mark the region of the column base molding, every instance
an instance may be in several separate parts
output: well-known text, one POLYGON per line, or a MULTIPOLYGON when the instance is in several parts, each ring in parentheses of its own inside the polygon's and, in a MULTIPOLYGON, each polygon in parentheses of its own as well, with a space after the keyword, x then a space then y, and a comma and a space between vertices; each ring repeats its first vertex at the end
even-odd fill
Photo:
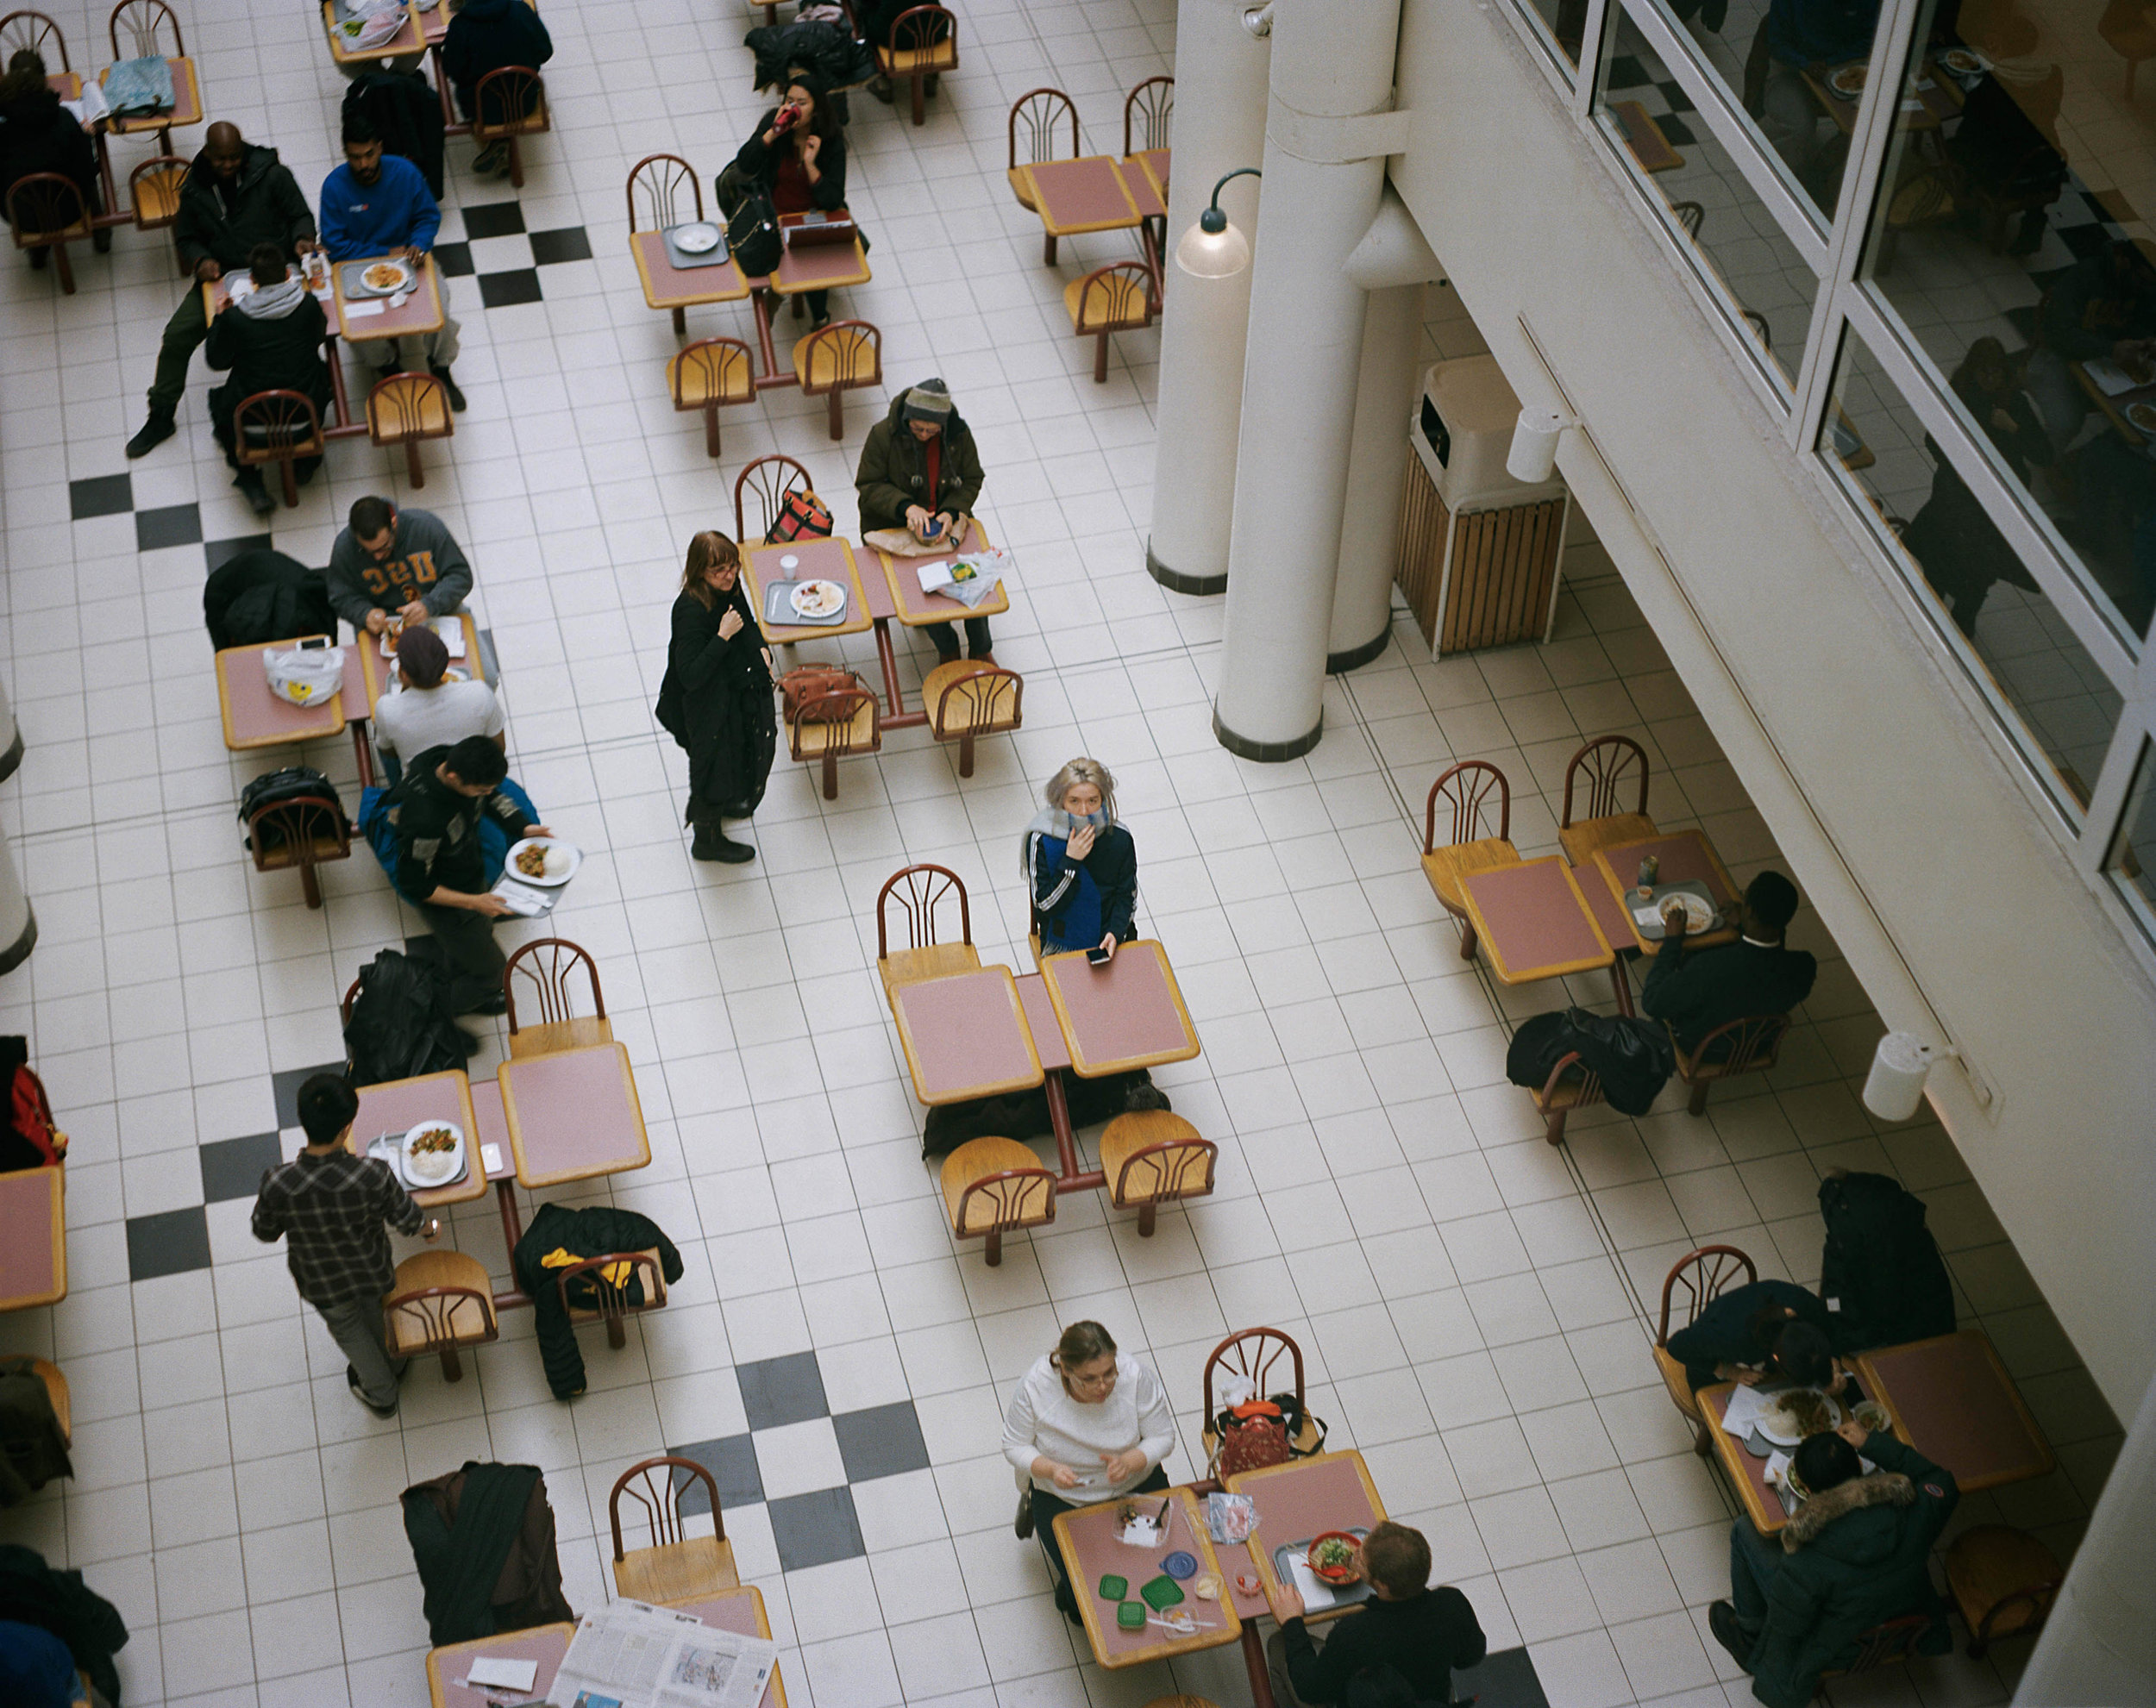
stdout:
POLYGON ((1238 735, 1224 726, 1216 707, 1213 721, 1213 730, 1219 743, 1236 756, 1259 763, 1282 763, 1301 756, 1318 746, 1323 733, 1322 712, 1317 723, 1305 735, 1286 741, 1265 742, 1254 741, 1238 735))
POLYGON ((22 932, 12 944, 0 953, 0 976, 10 972, 28 957, 37 942, 38 928, 34 910, 27 910, 26 922, 22 932))
POLYGON ((1170 569, 1153 554, 1149 540, 1146 554, 1146 566, 1149 574, 1160 585, 1173 591, 1194 596, 1209 596, 1225 593, 1229 579, 1225 572, 1212 576, 1187 575, 1170 569))
POLYGON ((1391 636, 1389 625, 1369 641, 1344 652, 1328 654, 1325 669, 1329 676, 1344 674, 1353 671, 1381 656, 1389 643, 1391 636))

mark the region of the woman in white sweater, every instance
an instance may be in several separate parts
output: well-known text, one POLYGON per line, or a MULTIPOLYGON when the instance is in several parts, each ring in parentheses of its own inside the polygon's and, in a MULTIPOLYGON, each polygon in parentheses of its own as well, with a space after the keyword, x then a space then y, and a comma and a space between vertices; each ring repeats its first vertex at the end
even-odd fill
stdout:
POLYGON ((1169 1487, 1162 1462, 1176 1444, 1172 1415, 1163 1385, 1152 1369, 1119 1353, 1108 1329, 1095 1321, 1080 1321, 1064 1329, 1055 1350, 1038 1360, 1022 1380, 1006 1411, 1002 1450, 1023 1480, 1016 1526, 1020 1538, 1037 1531, 1056 1588, 1056 1605, 1074 1624, 1081 1622, 1066 1567, 1054 1537, 1053 1520, 1059 1512, 1139 1492, 1169 1487))

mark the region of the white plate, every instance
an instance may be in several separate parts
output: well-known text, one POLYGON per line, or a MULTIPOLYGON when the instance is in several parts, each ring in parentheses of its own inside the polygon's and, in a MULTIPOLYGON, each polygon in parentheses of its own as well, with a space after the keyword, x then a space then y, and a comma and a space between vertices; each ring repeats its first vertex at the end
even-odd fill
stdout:
MULTIPOLYGON (((1777 1405, 1771 1405, 1762 1414, 1755 1426, 1762 1437, 1776 1445, 1794 1448, 1802 1439, 1800 1436, 1780 1423, 1782 1415, 1777 1405)), ((1831 1397, 1822 1394, 1819 1396, 1825 1404, 1832 1427, 1839 1427, 1845 1415, 1839 1404, 1831 1397)))
POLYGON ((1649 904, 1658 922, 1664 910, 1672 900, 1682 904, 1686 914, 1688 932, 1696 934, 1708 929, 1714 923, 1716 910, 1705 898, 1689 892, 1679 891, 1669 895, 1658 898, 1649 904))
POLYGON ((1948 49, 1939 56, 1939 64, 1952 74, 1964 77, 1975 75, 1990 69, 1989 62, 1981 55, 1965 47, 1948 49))
POLYGON ((1861 96, 1865 86, 1868 75, 1868 66, 1846 66, 1827 78, 1828 87, 1837 95, 1846 99, 1856 99, 1861 96))
POLYGON ((465 1136, 455 1123, 444 1120, 431 1120, 419 1123, 408 1130, 398 1150, 400 1170, 409 1186, 424 1189, 442 1186, 456 1178, 463 1170, 466 1145, 465 1136), (455 1142, 448 1152, 415 1155, 410 1146, 422 1133, 444 1129, 454 1136, 455 1142))
POLYGON ((360 272, 360 282, 365 288, 372 291, 386 292, 403 290, 412 283, 413 274, 410 267, 400 261, 383 260, 369 263, 360 272), (377 284, 370 276, 377 267, 393 267, 399 277, 394 285, 377 284))
POLYGON ((567 884, 580 867, 581 854, 579 849, 559 838, 525 838, 514 844, 507 852, 504 869, 504 878, 535 886, 550 888, 567 884), (547 872, 542 875, 534 876, 523 872, 516 863, 519 851, 533 847, 547 849, 547 872))
POLYGON ((671 235, 674 246, 684 253, 694 254, 705 253, 715 248, 720 240, 719 231, 715 225, 706 222, 697 222, 676 228, 671 235))
POLYGON ((2128 421, 2144 434, 2156 436, 2156 404, 2140 402, 2130 405, 2124 412, 2128 421))
POLYGON ((843 610, 847 595, 845 588, 835 581, 819 579, 803 581, 794 587, 789 597, 792 607, 797 614, 805 616, 829 616, 843 610))

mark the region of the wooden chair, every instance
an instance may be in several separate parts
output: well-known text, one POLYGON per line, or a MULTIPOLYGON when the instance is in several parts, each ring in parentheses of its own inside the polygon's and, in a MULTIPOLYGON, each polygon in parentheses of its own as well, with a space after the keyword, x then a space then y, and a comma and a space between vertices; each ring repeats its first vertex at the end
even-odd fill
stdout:
POLYGON ((1123 260, 1101 266, 1066 285, 1062 297, 1075 335, 1096 339, 1093 378, 1097 384, 1105 384, 1107 375, 1110 338, 1114 332, 1150 328, 1155 310, 1156 281, 1152 268, 1144 261, 1123 260))
POLYGON ((1643 748, 1629 737, 1614 735, 1595 739, 1583 745, 1567 762, 1559 838, 1568 863, 1575 867, 1590 866, 1596 849, 1654 836, 1658 829, 1646 813, 1650 766, 1643 748), (1636 773, 1636 801, 1629 811, 1622 810, 1620 795, 1636 773), (1576 819, 1576 794, 1583 774, 1587 795, 1576 819))
POLYGON ((326 443, 315 402, 301 392, 285 388, 250 394, 235 407, 234 415, 235 456, 241 466, 279 465, 285 504, 296 510, 299 502, 294 464, 299 459, 325 457, 326 443))
POLYGON ((1156 75, 1136 84, 1125 97, 1123 122, 1123 156, 1127 159, 1136 153, 1170 147, 1175 84, 1173 76, 1156 75))
POLYGON ((445 1382, 458 1382, 463 1374, 458 1348, 498 1341, 498 1325, 493 1305, 492 1283, 485 1266, 475 1258, 461 1251, 429 1249, 412 1255, 397 1266, 395 1285, 383 1301, 387 1342, 392 1357, 399 1359, 438 1354, 445 1382))
POLYGON ((958 66, 956 16, 944 7, 931 4, 916 6, 899 15, 893 22, 887 43, 876 45, 874 52, 880 73, 894 82, 903 78, 911 84, 911 120, 917 128, 924 122, 924 81, 958 66))
POLYGON ((423 489, 424 475, 418 448, 422 441, 454 436, 454 421, 446 387, 434 374, 404 372, 389 374, 372 386, 366 403, 366 419, 370 441, 379 447, 403 446, 408 477, 414 489, 423 489))
POLYGON ((1156 1208, 1162 1203, 1209 1195, 1213 1189, 1218 1147, 1200 1136, 1190 1123, 1168 1111, 1131 1111, 1109 1121, 1100 1140, 1100 1160, 1113 1206, 1139 1210, 1139 1236, 1150 1237, 1155 1232, 1156 1208))
POLYGON ((821 764, 824 798, 837 799, 837 761, 841 757, 881 751, 881 706, 875 694, 856 681, 854 686, 817 694, 803 702, 787 724, 790 753, 796 761, 821 764))
MULTIPOLYGON (((1077 158, 1080 153, 1079 122, 1074 102, 1060 89, 1044 86, 1027 91, 1012 103, 1006 123, 1007 157, 1006 178, 1018 203, 1031 211, 1038 211, 1020 166, 1050 160, 1077 158), (1069 143, 1068 153, 1058 153, 1055 131, 1067 118, 1069 143), (1025 132, 1026 151, 1022 163, 1019 153, 1019 134, 1022 124, 1025 132)), ((1056 264, 1057 241, 1053 234, 1045 235, 1044 255, 1045 265, 1056 264)))
POLYGON ((1426 879, 1443 906, 1462 924, 1461 959, 1473 960, 1478 939, 1466 908, 1463 879, 1472 873, 1519 863, 1521 857, 1509 840, 1509 785, 1501 769, 1485 760, 1465 760, 1449 766, 1434 780, 1426 802, 1426 836, 1421 861, 1426 879), (1448 842, 1440 846, 1434 841, 1440 799, 1445 804, 1450 820, 1448 842), (1495 835, 1489 835, 1493 793, 1495 805, 1495 835))
POLYGON ((1913 1613, 1877 1624, 1858 1634, 1859 1655, 1848 1667, 1820 1674, 1821 1682, 1868 1672, 1887 1665, 1906 1663, 1916 1655, 1918 1646, 1929 1630, 1933 1620, 1927 1613, 1913 1613))
POLYGON ((9 218, 16 247, 22 250, 49 249, 64 295, 74 295, 76 288, 67 245, 72 241, 87 241, 96 235, 92 213, 76 183, 62 174, 39 172, 19 178, 7 191, 9 218))
POLYGON ((517 949, 505 966, 504 979, 511 1060, 515 1060, 614 1042, 595 961, 587 950, 567 940, 550 936, 529 942, 517 949), (594 1017, 576 1017, 570 991, 580 970, 588 983, 594 1017), (520 980, 526 989, 524 1014, 527 1023, 536 1010, 537 1023, 519 1024, 518 996, 520 980))
POLYGON ((520 138, 551 130, 542 79, 534 67, 501 66, 481 76, 475 91, 471 135, 482 147, 501 141, 507 144, 512 187, 521 188, 523 183, 520 138), (502 116, 492 122, 486 117, 491 111, 502 116))
POLYGON ((49 72, 56 57, 60 73, 72 74, 63 33, 52 17, 33 10, 16 10, 0 17, 0 66, 19 51, 33 51, 46 61, 49 72))
POLYGON ((740 472, 733 489, 736 541, 746 544, 752 539, 746 520, 744 493, 755 497, 761 513, 752 538, 759 541, 767 539, 787 497, 796 492, 812 492, 812 480, 805 466, 787 454, 773 453, 755 458, 740 472))
POLYGON ((63 1373, 57 1366, 46 1360, 32 1358, 31 1369, 44 1385, 64 1446, 72 1446, 72 1404, 69 1386, 63 1373))
POLYGON ((1543 1087, 1530 1093, 1536 1108, 1545 1119, 1546 1142, 1553 1146, 1562 1143, 1564 1135, 1567 1117, 1573 1110, 1604 1103, 1605 1095, 1598 1075, 1589 1070, 1576 1051, 1565 1054, 1554 1066, 1543 1087))
POLYGON ((1026 1144, 1007 1138, 984 1136, 961 1145, 946 1157, 940 1170, 940 1185, 955 1236, 985 1238, 984 1260, 989 1267, 1000 1266, 1003 1233, 1054 1222, 1057 1178, 1026 1144))
POLYGON ((843 438, 843 392, 881 385, 880 330, 863 320, 835 321, 809 334, 793 347, 793 366, 804 396, 824 396, 828 397, 830 436, 834 442, 843 438))
POLYGON ((1757 1267, 1749 1255, 1732 1245, 1709 1245, 1689 1253, 1669 1271, 1662 1288, 1660 1317, 1652 1355, 1674 1404, 1693 1429, 1695 1451, 1702 1458, 1712 1456, 1713 1436, 1693 1396, 1683 1365, 1667 1351, 1673 1303, 1681 1288, 1686 1306, 1681 1329, 1695 1322, 1705 1306, 1733 1285, 1749 1285, 1757 1279, 1757 1267))
POLYGON ((1689 1055, 1681 1050, 1676 1054, 1677 1076, 1691 1088, 1687 1111, 1695 1117, 1704 1114, 1709 1087, 1714 1081, 1748 1073, 1764 1072, 1777 1065, 1779 1046, 1793 1024, 1788 1014, 1741 1017, 1715 1027, 1689 1055))
POLYGON ((2145 0, 2109 0, 2096 27, 2098 36, 2127 62, 2123 99, 2132 103, 2138 64, 2156 56, 2156 19, 2152 19, 2145 0))
MULTIPOLYGON (((135 227, 145 231, 176 227, 181 192, 189 176, 190 162, 179 156, 156 155, 142 161, 131 171, 128 180, 128 197, 135 227)), ((184 278, 192 272, 174 242, 174 256, 180 273, 184 278)))
POLYGON ((334 791, 317 796, 291 797, 262 804, 248 816, 248 842, 256 871, 299 870, 304 900, 309 909, 321 909, 323 902, 316 867, 350 857, 351 826, 334 791))
MULTIPOLYGON (((170 60, 186 61, 187 54, 177 14, 164 0, 121 0, 109 17, 109 30, 114 61, 134 58, 163 57, 170 60), (122 46, 122 31, 127 35, 127 45, 122 46)), ((172 155, 171 126, 161 123, 157 129, 159 154, 172 155)), ((176 97, 185 72, 175 66, 176 97)))
POLYGON ((903 985, 979 968, 981 962, 970 935, 969 904, 965 886, 956 873, 942 866, 924 862, 899 869, 881 888, 875 902, 879 973, 887 995, 903 985), (955 895, 959 912, 960 942, 938 942, 937 917, 943 902, 955 895), (902 916, 906 927, 906 947, 893 949, 888 917, 893 905, 902 916))
POLYGON ((673 355, 667 366, 667 382, 676 412, 700 411, 704 418, 706 454, 716 460, 722 454, 718 412, 721 407, 746 404, 755 400, 753 356, 747 343, 728 336, 699 340, 673 355))
POLYGON ((602 1254, 552 1273, 565 1311, 571 1323, 603 1322, 609 1346, 617 1351, 625 1346, 625 1317, 631 1314, 640 1315, 663 1308, 667 1301, 664 1279, 656 1248, 642 1251, 602 1254), (588 1280, 597 1303, 584 1306, 571 1302, 569 1289, 573 1281, 588 1280), (631 1298, 630 1287, 640 1286, 641 1298, 631 1298))
POLYGON ((724 1532, 723 1515, 715 1480, 705 1466, 686 1457, 664 1455, 633 1464, 614 1484, 608 1502, 613 1548, 612 1569, 617 1594, 655 1605, 711 1595, 740 1586, 732 1548, 724 1532), (630 1553, 624 1548, 621 1507, 624 1493, 642 1508, 653 1545, 630 1553), (699 1482, 705 1489, 713 1528, 712 1536, 690 1535, 681 1507, 682 1496, 699 1482))
POLYGON ((1946 1552, 1945 1567, 1948 1592, 1970 1632, 1969 1656, 1980 1659, 1993 1641, 2013 1636, 2033 1636, 2043 1627, 2065 1573, 2053 1551, 2034 1535, 2002 1525, 1982 1525, 1963 1532, 1946 1552))
POLYGON ((1209 1464, 1219 1446, 1213 1422, 1221 1408, 1215 1373, 1222 1369, 1249 1382, 1259 1399, 1286 1390, 1281 1386, 1276 1367, 1283 1357, 1288 1359, 1293 1378, 1292 1391, 1302 1411, 1304 1423, 1292 1445, 1300 1452, 1313 1451, 1321 1437, 1307 1405, 1303 1361, 1298 1343, 1283 1331, 1271 1327, 1259 1327, 1233 1332, 1215 1347, 1206 1360, 1202 1372, 1204 1400, 1201 1438, 1209 1464))
POLYGON ((975 741, 979 736, 1006 732, 1021 727, 1023 679, 1018 673, 966 659, 937 665, 924 681, 922 693, 932 734, 937 740, 959 742, 961 778, 973 775, 975 741))
POLYGON ((624 185, 630 235, 705 219, 700 182, 692 165, 681 156, 663 153, 643 157, 631 170, 624 185))

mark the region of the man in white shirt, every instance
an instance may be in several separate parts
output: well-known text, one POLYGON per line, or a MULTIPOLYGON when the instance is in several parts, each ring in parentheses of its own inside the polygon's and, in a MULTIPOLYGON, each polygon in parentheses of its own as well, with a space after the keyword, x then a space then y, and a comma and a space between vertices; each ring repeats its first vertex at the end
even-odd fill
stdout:
POLYGON ((397 643, 397 664, 402 691, 379 698, 373 715, 375 739, 392 785, 401 776, 403 758, 479 735, 490 737, 505 750, 505 720, 494 691, 482 679, 445 681, 450 659, 444 641, 429 628, 406 625, 397 643))

